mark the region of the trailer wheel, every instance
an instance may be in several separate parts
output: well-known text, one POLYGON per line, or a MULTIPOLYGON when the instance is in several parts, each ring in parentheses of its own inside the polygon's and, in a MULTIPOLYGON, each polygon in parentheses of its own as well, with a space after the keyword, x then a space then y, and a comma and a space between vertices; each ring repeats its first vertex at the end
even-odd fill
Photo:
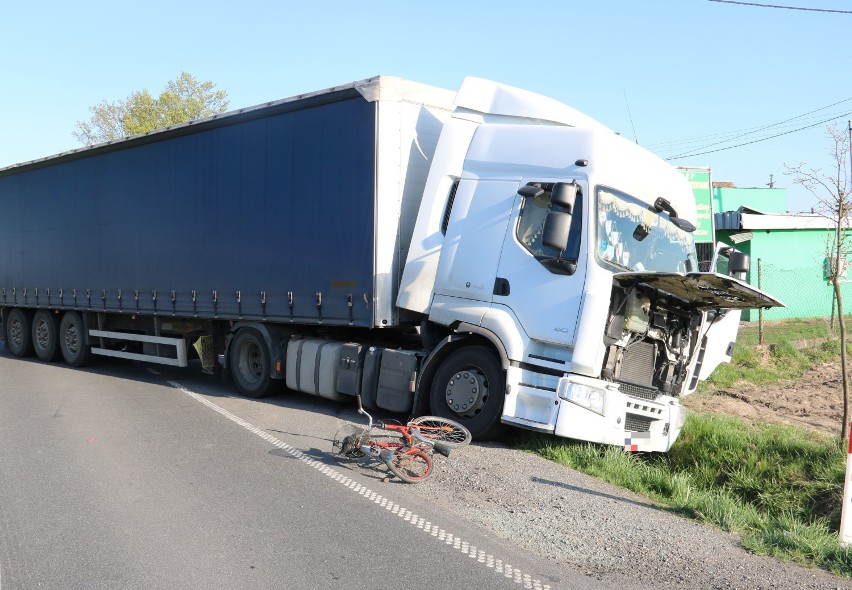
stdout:
POLYGON ((13 308, 9 313, 6 324, 6 345, 11 353, 18 357, 26 357, 31 355, 34 351, 32 337, 32 324, 33 316, 31 311, 17 308, 13 308))
POLYGON ((32 340, 35 353, 40 360, 48 362, 53 362, 59 358, 60 352, 58 343, 59 329, 59 320, 54 314, 47 310, 38 310, 34 316, 32 327, 32 340))
POLYGON ((264 397, 270 393, 272 388, 271 369, 271 357, 267 343, 259 331, 253 328, 244 328, 239 331, 230 344, 229 349, 229 368, 236 384, 241 393, 247 397, 256 398, 264 397))
POLYGON ((498 360, 487 348, 480 346, 470 346, 461 348, 451 353, 439 366, 431 385, 430 394, 431 413, 459 422, 468 429, 475 440, 493 439, 503 429, 500 420, 503 407, 505 387, 505 376, 498 360))
POLYGON ((74 311, 66 311, 60 322, 58 343, 61 354, 65 362, 69 365, 75 367, 79 367, 87 365, 91 360, 92 355, 90 346, 86 345, 86 331, 85 324, 81 315, 74 311))

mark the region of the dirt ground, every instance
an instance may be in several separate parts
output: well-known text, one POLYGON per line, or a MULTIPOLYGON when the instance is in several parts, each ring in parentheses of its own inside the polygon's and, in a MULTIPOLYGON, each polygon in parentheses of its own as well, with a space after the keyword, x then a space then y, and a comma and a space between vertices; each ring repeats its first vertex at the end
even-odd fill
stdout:
POLYGON ((797 380, 759 387, 749 383, 741 382, 732 387, 693 394, 683 401, 687 408, 735 416, 754 422, 784 423, 835 436, 839 436, 842 417, 841 369, 839 360, 816 367, 797 380))

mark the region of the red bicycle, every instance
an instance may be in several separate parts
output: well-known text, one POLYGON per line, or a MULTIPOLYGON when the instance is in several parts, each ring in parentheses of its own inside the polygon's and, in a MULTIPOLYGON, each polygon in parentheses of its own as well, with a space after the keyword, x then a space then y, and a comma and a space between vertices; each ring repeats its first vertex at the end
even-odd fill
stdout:
POLYGON ((367 456, 382 460, 393 474, 406 483, 419 483, 432 476, 432 451, 448 457, 452 449, 468 445, 472 438, 470 432, 463 426, 451 420, 434 416, 424 416, 416 418, 404 424, 393 422, 373 422, 372 416, 364 410, 358 397, 359 413, 369 418, 367 428, 351 425, 344 426, 336 434, 333 443, 333 452, 337 455, 353 458, 361 458, 367 456), (379 428, 381 432, 373 432, 379 428))

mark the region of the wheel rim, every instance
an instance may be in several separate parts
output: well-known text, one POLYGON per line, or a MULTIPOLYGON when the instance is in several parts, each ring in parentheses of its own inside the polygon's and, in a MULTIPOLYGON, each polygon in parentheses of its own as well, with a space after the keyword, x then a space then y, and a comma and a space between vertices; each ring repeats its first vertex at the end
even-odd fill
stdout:
POLYGON ((23 326, 21 322, 17 319, 13 319, 10 323, 9 328, 9 337, 12 343, 17 347, 21 347, 23 344, 23 326))
POLYGON ((35 340, 38 347, 43 350, 47 349, 50 343, 50 337, 48 323, 44 320, 39 320, 36 324, 35 334, 36 336, 35 340))
POLYGON ((65 350, 75 355, 79 349, 79 335, 77 326, 72 324, 67 327, 64 333, 65 350))
POLYGON ((456 414, 463 417, 471 418, 477 415, 485 405, 488 395, 488 383, 486 375, 478 367, 467 367, 462 370, 458 371, 449 379, 445 391, 446 405, 456 414))
POLYGON ((414 427, 421 436, 447 444, 454 446, 460 446, 468 444, 470 434, 459 425, 451 425, 452 423, 445 419, 429 417, 416 418, 412 423, 414 427))
POLYGON ((396 452, 392 459, 393 465, 395 469, 408 479, 413 480, 421 480, 427 478, 431 473, 431 468, 426 457, 419 453, 408 454, 401 452, 396 452))
POLYGON ((240 374, 244 381, 248 383, 255 384, 260 381, 265 373, 265 365, 264 356, 259 346, 253 342, 245 342, 240 350, 238 365, 240 374))

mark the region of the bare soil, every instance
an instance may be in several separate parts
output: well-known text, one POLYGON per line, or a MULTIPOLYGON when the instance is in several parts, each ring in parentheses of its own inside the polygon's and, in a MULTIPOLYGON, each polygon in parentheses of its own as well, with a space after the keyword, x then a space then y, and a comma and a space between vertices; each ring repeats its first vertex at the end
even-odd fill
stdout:
POLYGON ((753 423, 759 422, 787 424, 834 436, 839 436, 842 422, 843 404, 842 400, 841 369, 839 361, 821 364, 804 374, 801 378, 776 384, 758 386, 747 382, 739 382, 730 388, 699 392, 686 398, 683 403, 690 409, 738 417, 753 423))

